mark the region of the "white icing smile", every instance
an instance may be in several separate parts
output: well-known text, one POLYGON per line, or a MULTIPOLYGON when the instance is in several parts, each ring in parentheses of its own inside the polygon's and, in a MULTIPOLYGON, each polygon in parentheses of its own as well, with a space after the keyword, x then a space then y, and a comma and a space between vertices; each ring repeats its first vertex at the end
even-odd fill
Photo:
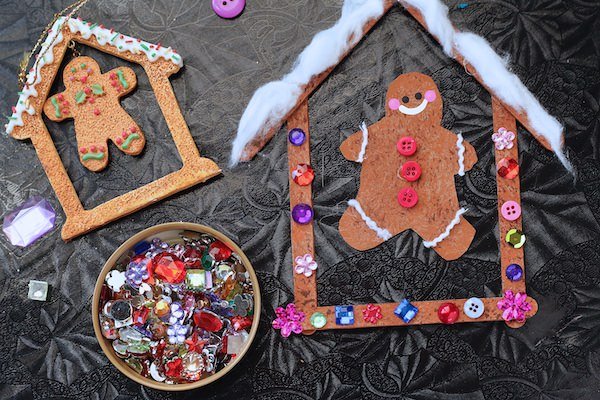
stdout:
POLYGON ((424 98, 422 102, 419 106, 415 107, 407 107, 403 105, 399 105, 398 111, 406 115, 417 115, 424 111, 429 102, 425 99, 424 98))

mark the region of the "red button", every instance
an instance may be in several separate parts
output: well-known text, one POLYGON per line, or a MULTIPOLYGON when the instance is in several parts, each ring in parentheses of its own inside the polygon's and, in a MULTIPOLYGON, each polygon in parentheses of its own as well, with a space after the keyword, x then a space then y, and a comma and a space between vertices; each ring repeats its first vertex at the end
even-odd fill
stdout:
POLYGON ((405 137, 401 137, 397 143, 397 149, 400 154, 404 156, 409 156, 413 155, 416 151, 417 149, 417 145, 415 139, 412 137, 409 136, 405 137))
POLYGON ((413 182, 419 179, 421 175, 421 170, 420 166, 417 162, 413 161, 408 161, 402 165, 401 170, 401 174, 404 179, 410 182, 413 182))
POLYGON ((405 188, 399 191, 398 196, 398 201, 401 206, 405 208, 411 208, 416 205, 418 201, 418 197, 417 193, 414 189, 410 188, 405 188))

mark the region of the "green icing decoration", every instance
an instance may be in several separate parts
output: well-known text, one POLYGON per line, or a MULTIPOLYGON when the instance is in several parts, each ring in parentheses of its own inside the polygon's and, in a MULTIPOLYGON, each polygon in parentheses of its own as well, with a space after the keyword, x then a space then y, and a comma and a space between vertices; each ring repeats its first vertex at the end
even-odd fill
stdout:
POLYGON ((54 106, 55 112, 55 116, 56 118, 60 118, 61 116, 60 107, 59 107, 57 99, 54 97, 52 97, 51 100, 52 105, 54 106))
POLYGON ((116 73, 120 82, 124 89, 127 89, 129 86, 127 82, 124 77, 123 72, 120 70, 119 69, 116 73))
POLYGON ((73 67, 69 70, 73 73, 75 73, 77 71, 75 67, 73 67))
POLYGON ((140 46, 141 48, 147 51, 150 49, 143 43, 141 43, 140 46))
POLYGON ((103 87, 99 84, 92 84, 91 87, 93 94, 97 95, 101 95, 104 94, 103 87))
POLYGON ((80 68, 83 69, 87 68, 86 67, 86 65, 87 64, 84 63, 80 64, 80 68))
POLYGON ((84 161, 91 160, 100 160, 104 158, 104 154, 103 152, 100 152, 96 153, 87 153, 82 156, 82 160, 84 161))
POLYGON ((121 147, 124 149, 127 149, 132 141, 136 139, 138 139, 141 137, 136 133, 132 133, 134 134, 129 135, 123 143, 121 147))
POLYGON ((77 104, 81 104, 84 102, 85 102, 87 96, 86 95, 84 91, 78 91, 75 95, 75 101, 77 104))

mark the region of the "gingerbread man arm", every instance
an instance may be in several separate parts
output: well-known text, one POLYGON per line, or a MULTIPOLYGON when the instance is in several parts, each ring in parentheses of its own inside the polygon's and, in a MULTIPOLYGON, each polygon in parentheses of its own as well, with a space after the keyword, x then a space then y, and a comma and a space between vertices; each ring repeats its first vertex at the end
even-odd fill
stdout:
POLYGON ((464 156, 464 170, 467 171, 471 170, 475 163, 477 162, 478 158, 476 152, 474 148, 468 141, 464 140, 463 143, 462 143, 465 149, 464 156))
POLYGON ((66 100, 66 92, 62 92, 55 95, 46 100, 43 108, 44 112, 49 119, 56 122, 59 122, 69 118, 73 118, 73 117, 70 111, 70 104, 68 100, 66 100))
POLYGON ((363 121, 360 131, 356 132, 344 140, 340 146, 340 150, 346 159, 353 161, 362 163, 368 142, 369 131, 373 131, 377 129, 377 123, 374 124, 367 127, 363 121))
POLYGON ((107 72, 103 75, 108 75, 110 84, 110 88, 117 92, 117 97, 123 96, 133 91, 137 85, 137 79, 135 73, 131 68, 127 67, 119 67, 107 72))

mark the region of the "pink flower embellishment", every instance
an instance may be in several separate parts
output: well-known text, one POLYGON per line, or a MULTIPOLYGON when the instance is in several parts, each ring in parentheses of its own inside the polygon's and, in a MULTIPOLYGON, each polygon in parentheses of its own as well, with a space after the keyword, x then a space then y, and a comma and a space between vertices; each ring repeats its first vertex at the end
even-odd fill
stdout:
POLYGON ((497 304, 498 309, 503 310, 502 318, 506 321, 512 321, 525 322, 525 314, 531 310, 532 308, 531 304, 527 301, 527 295, 524 293, 518 293, 515 295, 511 289, 504 292, 504 296, 497 304))
POLYGON ((497 150, 512 149, 514 145, 513 141, 516 137, 514 132, 510 131, 503 127, 502 127, 497 130, 499 131, 492 135, 492 139, 495 143, 495 147, 497 150))
POLYGON ((295 270, 297 274, 303 274, 307 277, 310 277, 317 268, 318 266, 316 262, 310 254, 306 254, 303 256, 299 256, 295 258, 295 270))
POLYGON ((367 322, 374 324, 377 323, 378 320, 383 318, 383 316, 381 312, 381 307, 377 305, 372 304, 368 304, 364 310, 362 311, 363 315, 363 319, 367 322))
POLYGON ((295 304, 291 303, 284 308, 279 307, 275 310, 277 317, 272 323, 273 329, 279 329, 282 336, 288 338, 292 333, 299 334, 302 332, 302 323, 305 319, 305 315, 303 312, 296 310, 295 304))

